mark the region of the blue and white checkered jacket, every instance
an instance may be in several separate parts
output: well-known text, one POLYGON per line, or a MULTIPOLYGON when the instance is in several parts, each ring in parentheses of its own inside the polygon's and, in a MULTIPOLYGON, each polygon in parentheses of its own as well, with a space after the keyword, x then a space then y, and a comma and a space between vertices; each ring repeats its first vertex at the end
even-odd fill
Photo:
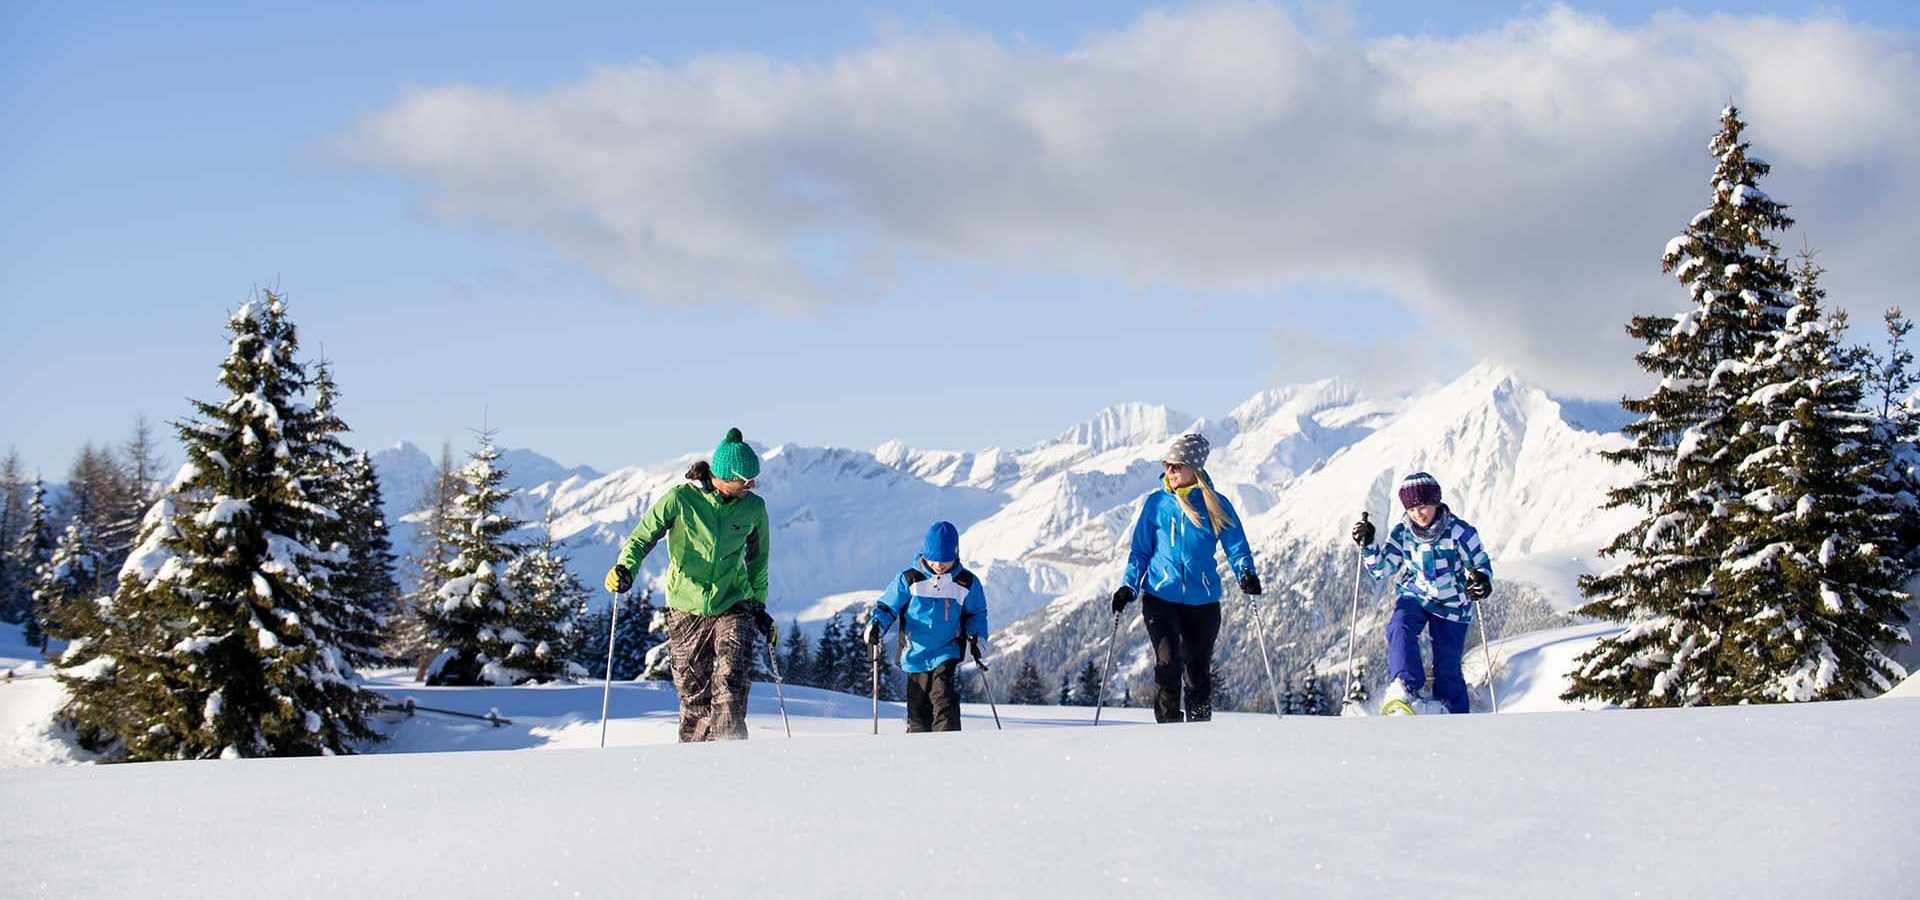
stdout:
POLYGON ((1441 514, 1447 519, 1438 539, 1428 542, 1419 541, 1404 518, 1392 528, 1386 541, 1378 547, 1368 546, 1363 549, 1363 563, 1374 578, 1400 576, 1396 586, 1397 595, 1414 599, 1428 612, 1453 622, 1470 623, 1473 619, 1473 605, 1464 593, 1464 574, 1469 569, 1477 569, 1492 575, 1491 561, 1474 527, 1443 507, 1441 514))

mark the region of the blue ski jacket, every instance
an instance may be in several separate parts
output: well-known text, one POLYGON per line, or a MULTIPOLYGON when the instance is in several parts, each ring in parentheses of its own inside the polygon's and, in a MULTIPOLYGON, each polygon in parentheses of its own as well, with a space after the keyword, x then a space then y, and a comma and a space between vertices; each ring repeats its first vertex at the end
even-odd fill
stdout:
POLYGON ((1438 535, 1431 540, 1420 540, 1403 515, 1382 545, 1362 548, 1363 561, 1373 578, 1399 576, 1395 588, 1398 595, 1415 600, 1427 612, 1452 622, 1469 623, 1473 622, 1473 605, 1465 593, 1464 575, 1468 569, 1478 569, 1492 575, 1491 561, 1475 528, 1443 505, 1440 512, 1445 521, 1437 524, 1438 535))
POLYGON ((898 575, 876 602, 871 614, 883 634, 898 621, 905 646, 898 665, 907 673, 926 673, 951 660, 962 659, 966 635, 985 641, 990 632, 984 591, 977 577, 966 568, 957 566, 945 574, 935 574, 922 562, 898 575))
POLYGON ((1215 535, 1209 510, 1194 486, 1180 490, 1191 493, 1187 499, 1205 525, 1197 526, 1187 517, 1175 493, 1162 478, 1162 488, 1147 497, 1133 529, 1129 556, 1123 582, 1166 601, 1187 605, 1218 603, 1223 592, 1216 560, 1216 547, 1224 547, 1230 565, 1237 576, 1254 571, 1255 561, 1237 513, 1224 495, 1218 499, 1229 520, 1215 535))

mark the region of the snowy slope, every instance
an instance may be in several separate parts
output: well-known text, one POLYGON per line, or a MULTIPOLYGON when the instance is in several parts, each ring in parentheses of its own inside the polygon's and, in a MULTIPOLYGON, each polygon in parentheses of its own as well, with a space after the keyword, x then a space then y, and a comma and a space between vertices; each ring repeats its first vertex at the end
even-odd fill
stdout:
MULTIPOLYGON (((408 753, 347 759, 251 760, 0 772, 0 793, 13 820, 0 896, 551 896, 878 897, 952 892, 975 897, 1786 896, 1912 896, 1916 867, 1899 827, 1919 799, 1907 773, 1920 700, 1554 715, 1340 719, 1228 715, 1208 725, 1086 727, 1078 710, 1001 710, 1025 725, 1002 732, 975 716, 961 734, 866 737, 859 703, 795 720, 797 739, 786 741, 757 688, 750 742, 509 753, 408 753)), ((559 725, 506 738, 486 724, 410 724, 477 748, 494 739, 579 747, 597 738, 595 691, 539 690, 539 712, 559 725)), ((615 744, 666 728, 660 694, 635 684, 616 700, 615 744)))

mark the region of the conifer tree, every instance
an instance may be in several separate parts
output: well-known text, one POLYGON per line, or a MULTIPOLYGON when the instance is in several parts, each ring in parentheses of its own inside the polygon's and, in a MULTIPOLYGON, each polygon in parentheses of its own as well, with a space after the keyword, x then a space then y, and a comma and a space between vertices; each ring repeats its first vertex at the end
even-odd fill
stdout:
POLYGON ((37 597, 39 579, 54 554, 55 542, 50 514, 46 504, 44 482, 35 479, 25 511, 25 522, 13 545, 10 558, 15 569, 23 580, 27 592, 24 597, 12 598, 19 607, 6 610, 5 621, 28 625, 31 643, 39 644, 40 625, 37 597))
POLYGON ((465 488, 455 465, 450 444, 444 442, 433 480, 418 512, 422 514, 420 538, 416 543, 417 552, 407 559, 415 588, 401 596, 399 610, 390 618, 386 648, 391 657, 409 660, 418 667, 419 677, 424 679, 427 668, 437 652, 427 623, 431 611, 437 604, 435 593, 445 577, 447 564, 454 556, 455 507, 465 488))
POLYGON ((1303 694, 1301 702, 1302 714, 1312 716, 1324 715, 1329 712, 1320 679, 1316 674, 1313 669, 1309 668, 1303 684, 1303 694))
POLYGON ((103 579, 100 570, 103 564, 103 555, 85 521, 76 517, 71 519, 48 560, 36 572, 33 595, 33 611, 26 624, 25 640, 45 653, 49 636, 70 641, 100 631, 96 602, 103 579))
POLYGON ((657 636, 651 629, 655 611, 651 602, 652 590, 648 588, 622 601, 617 624, 612 621, 612 602, 579 616, 575 631, 578 637, 573 659, 593 678, 605 678, 607 673, 609 629, 616 628, 612 681, 630 681, 642 677, 647 670, 648 652, 658 645, 657 636))
POLYGON ((1608 702, 1631 707, 1730 703, 1748 699, 1748 661, 1728 638, 1736 623, 1752 621, 1771 606, 1771 598, 1736 589, 1723 574, 1741 520, 1730 513, 1758 486, 1737 445, 1751 423, 1741 405, 1759 385, 1754 360, 1783 328, 1793 285, 1770 234, 1792 226, 1784 208, 1757 185, 1770 167, 1750 153, 1739 112, 1729 106, 1709 147, 1717 162, 1710 184, 1714 200, 1666 248, 1661 264, 1689 291, 1691 304, 1680 316, 1635 316, 1627 331, 1646 345, 1635 360, 1661 380, 1649 396, 1622 401, 1624 409, 1641 417, 1623 430, 1635 443, 1606 457, 1638 467, 1641 477, 1610 494, 1608 506, 1644 509, 1644 517, 1602 551, 1620 561, 1602 574, 1582 577, 1583 615, 1627 624, 1620 634, 1604 639, 1579 659, 1564 699, 1608 702))
POLYGON ((392 658, 385 649, 399 603, 400 591, 394 572, 396 560, 383 510, 384 506, 380 484, 369 455, 362 450, 345 460, 342 506, 339 511, 345 554, 344 566, 337 576, 337 592, 350 600, 355 608, 342 642, 354 664, 360 667, 391 664, 392 658))
POLYGON ((62 715, 96 748, 135 759, 193 758, 341 753, 377 736, 366 722, 380 697, 363 687, 320 621, 316 599, 329 573, 313 543, 331 514, 304 484, 311 458, 309 409, 302 401, 307 374, 296 359, 298 337, 279 296, 268 292, 238 309, 227 321, 232 336, 219 380, 229 394, 219 403, 195 402, 197 417, 177 429, 188 459, 169 494, 147 518, 142 540, 102 616, 105 631, 63 658, 61 677, 71 697, 62 715))
POLYGON ((1072 698, 1072 690, 1071 679, 1068 673, 1062 672, 1060 683, 1055 704, 1062 706, 1074 705, 1072 698))
POLYGON ((1754 701, 1802 701, 1878 695, 1905 676, 1903 668, 1878 647, 1906 643, 1903 573, 1896 542, 1897 503, 1873 487, 1888 465, 1888 444, 1875 434, 1873 417, 1861 409, 1862 383, 1837 337, 1844 329, 1844 314, 1827 314, 1817 268, 1807 253, 1796 272, 1796 301, 1778 338, 1753 361, 1756 389, 1740 402, 1742 417, 1753 424, 1733 444, 1741 472, 1754 486, 1729 512, 1733 539, 1715 576, 1726 594, 1744 599, 1738 608, 1757 611, 1728 623, 1725 640, 1738 676, 1733 694, 1754 701))
POLYGON ((1009 703, 1021 705, 1045 705, 1048 699, 1046 689, 1037 670, 1030 660, 1023 661, 1010 689, 1009 703))
POLYGON ((26 521, 26 488, 17 451, 10 448, 4 460, 0 462, 0 621, 17 622, 31 605, 31 572, 22 569, 14 560, 14 550, 20 532, 26 521))
POLYGON ((1087 706, 1095 706, 1100 698, 1101 686, 1101 673, 1092 659, 1088 659, 1077 675, 1073 692, 1072 705, 1087 706))
POLYGON ((1887 311, 1883 319, 1886 335, 1885 351, 1862 348, 1857 357, 1866 390, 1866 402, 1874 429, 1874 441, 1886 448, 1887 466, 1869 483, 1872 489, 1890 500, 1893 506, 1890 528, 1895 537, 1891 546, 1907 549, 1899 558, 1909 576, 1920 572, 1920 409, 1916 408, 1915 390, 1920 387, 1920 374, 1913 370, 1914 355, 1905 343, 1914 326, 1897 306, 1887 311))
POLYGON ((550 509, 543 523, 541 539, 510 564, 509 580, 516 601, 512 606, 512 627, 520 636, 515 646, 526 648, 511 655, 506 662, 517 673, 514 682, 582 678, 588 671, 572 660, 575 629, 571 611, 585 603, 590 593, 570 568, 564 545, 553 536, 553 516, 550 509))
POLYGON ((502 511, 512 492, 503 485, 508 473, 501 465, 490 432, 482 432, 480 444, 460 471, 464 486, 449 517, 452 556, 437 574, 431 605, 424 610, 429 631, 438 652, 428 671, 428 683, 445 685, 512 684, 521 675, 512 657, 533 650, 514 624, 517 600, 507 579, 507 568, 523 548, 506 537, 524 524, 502 511))
POLYGON ((1295 689, 1292 676, 1288 675, 1283 681, 1282 688, 1282 715, 1298 715, 1301 711, 1301 698, 1295 689))
MULTIPOLYGON (((815 654, 812 685, 829 691, 851 692, 855 687, 846 680, 847 669, 845 630, 842 612, 835 612, 823 626, 815 654)), ((858 658, 859 663, 864 666, 866 653, 863 647, 858 658)))
POLYGON ((314 398, 303 438, 310 448, 303 466, 303 484, 333 515, 322 518, 316 529, 315 544, 325 552, 319 558, 328 571, 324 589, 314 592, 319 623, 332 631, 332 639, 353 666, 379 666, 389 662, 380 646, 393 605, 392 561, 378 507, 378 485, 374 483, 369 460, 363 471, 361 458, 340 439, 349 429, 337 410, 338 390, 327 361, 316 362, 307 386, 314 398))
POLYGON ((1209 709, 1224 711, 1237 709, 1237 701, 1230 692, 1225 689, 1219 670, 1217 661, 1209 661, 1209 673, 1211 685, 1211 694, 1207 699, 1209 709))
POLYGON ((813 657, 808 636, 794 617, 782 632, 783 656, 780 663, 782 677, 785 682, 800 685, 812 684, 813 657))

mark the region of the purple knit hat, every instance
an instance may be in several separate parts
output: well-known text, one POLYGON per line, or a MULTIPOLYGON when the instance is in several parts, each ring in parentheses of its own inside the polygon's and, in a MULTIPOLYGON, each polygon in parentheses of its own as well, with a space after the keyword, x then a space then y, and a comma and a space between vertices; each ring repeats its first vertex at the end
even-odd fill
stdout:
POLYGON ((1417 472, 1404 478, 1398 488, 1398 497, 1404 508, 1410 508, 1422 505, 1439 505, 1442 501, 1442 492, 1440 484, 1433 476, 1425 472, 1417 472))

